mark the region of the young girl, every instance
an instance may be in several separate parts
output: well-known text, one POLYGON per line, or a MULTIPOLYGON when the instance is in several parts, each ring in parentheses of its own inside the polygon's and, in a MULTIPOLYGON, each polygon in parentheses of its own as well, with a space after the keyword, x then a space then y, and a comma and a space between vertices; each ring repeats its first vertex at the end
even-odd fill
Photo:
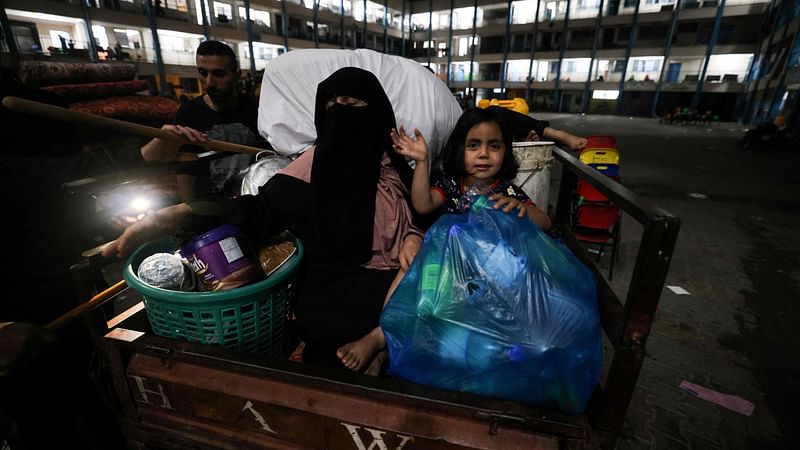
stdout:
MULTIPOLYGON (((511 149, 511 135, 506 130, 501 118, 490 110, 474 108, 464 112, 452 132, 444 150, 444 174, 436 179, 431 187, 428 176, 428 149, 424 138, 419 130, 415 128, 415 140, 407 135, 402 127, 399 132, 393 129, 391 135, 396 152, 416 161, 412 184, 412 203, 415 210, 424 215, 440 208, 449 213, 459 213, 458 202, 464 191, 477 182, 481 182, 495 192, 489 198, 495 202, 493 207, 508 213, 516 210, 520 218, 527 216, 530 220, 544 230, 551 228, 551 219, 534 204, 526 194, 512 182, 516 175, 518 166, 511 149)), ((385 348, 386 342, 381 327, 376 327, 361 339, 344 345, 337 351, 337 355, 345 366, 354 370, 363 370, 375 355, 385 348)), ((387 293, 386 300, 390 297, 405 272, 400 270, 387 293)), ((373 363, 371 370, 377 368, 373 363)))
POLYGON ((415 130, 415 140, 408 136, 403 128, 392 131, 392 139, 397 152, 416 161, 412 187, 412 202, 417 213, 426 214, 441 208, 447 213, 458 213, 458 202, 463 193, 472 185, 479 182, 489 187, 494 193, 489 199, 495 201, 494 208, 509 212, 516 209, 520 218, 526 216, 545 231, 551 227, 550 220, 513 181, 517 173, 518 165, 513 155, 510 134, 500 116, 490 109, 473 108, 464 112, 451 134, 444 151, 444 174, 435 179, 433 186, 429 184, 426 142, 419 130, 415 130))

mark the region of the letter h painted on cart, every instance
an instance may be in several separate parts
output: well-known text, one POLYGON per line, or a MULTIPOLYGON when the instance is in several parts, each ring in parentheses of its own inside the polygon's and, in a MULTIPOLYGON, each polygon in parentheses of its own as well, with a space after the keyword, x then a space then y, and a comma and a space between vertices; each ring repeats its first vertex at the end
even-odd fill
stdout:
POLYGON ((161 405, 155 405, 167 409, 174 410, 170 403, 168 398, 165 393, 162 385, 158 383, 158 391, 145 388, 144 383, 145 379, 141 377, 133 375, 129 375, 135 382, 139 392, 141 394, 141 398, 137 399, 138 402, 150 405, 154 405, 150 398, 149 394, 160 397, 161 399, 161 405))

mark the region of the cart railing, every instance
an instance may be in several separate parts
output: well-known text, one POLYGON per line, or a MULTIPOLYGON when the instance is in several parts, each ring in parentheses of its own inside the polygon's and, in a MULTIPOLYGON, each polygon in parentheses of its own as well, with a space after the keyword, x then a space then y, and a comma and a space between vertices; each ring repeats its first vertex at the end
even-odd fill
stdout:
POLYGON ((645 347, 669 267, 680 226, 679 219, 623 186, 583 163, 570 153, 555 147, 552 154, 563 166, 554 221, 567 243, 595 274, 598 284, 598 296, 601 324, 614 349, 614 354, 605 384, 598 391, 590 402, 587 414, 593 429, 605 437, 604 447, 613 448, 622 428, 626 412, 632 397, 645 356, 645 347), (604 194, 625 212, 643 226, 643 232, 624 303, 620 298, 594 262, 580 247, 571 232, 571 228, 574 193, 579 178, 584 180, 604 194))

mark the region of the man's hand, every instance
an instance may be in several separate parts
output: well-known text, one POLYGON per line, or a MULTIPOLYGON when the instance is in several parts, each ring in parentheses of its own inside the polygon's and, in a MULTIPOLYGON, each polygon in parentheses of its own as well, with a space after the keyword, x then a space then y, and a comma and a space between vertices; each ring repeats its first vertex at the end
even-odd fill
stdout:
POLYGON ((572 150, 576 151, 584 148, 587 144, 587 139, 569 134, 568 134, 565 139, 564 143, 572 150))
MULTIPOLYGON (((141 149, 141 153, 145 161, 152 162, 168 162, 176 160, 178 150, 182 144, 181 142, 157 138, 152 140, 141 149)), ((209 139, 206 133, 201 132, 192 128, 178 125, 164 125, 161 129, 169 132, 181 138, 193 143, 207 143, 209 139)))
POLYGON ((183 203, 164 208, 149 214, 143 219, 127 227, 119 238, 106 245, 101 252, 104 257, 110 257, 115 255, 120 258, 124 257, 140 245, 155 239, 167 236, 180 230, 188 222, 191 208, 188 204, 183 203))
POLYGON ((533 130, 532 131, 531 129, 526 138, 526 141, 530 142, 533 141, 539 141, 540 139, 539 135, 533 130))
POLYGON ((424 137, 419 129, 414 129, 415 138, 413 139, 407 135, 403 126, 399 131, 393 128, 390 134, 395 150, 401 155, 406 156, 419 163, 426 161, 428 156, 428 148, 424 137))
POLYGON ((399 258, 402 270, 406 272, 421 247, 422 238, 412 234, 407 236, 402 245, 400 251, 399 258))
POLYGON ((564 131, 550 127, 546 127, 544 131, 544 138, 560 141, 572 150, 575 151, 579 150, 585 147, 587 143, 586 138, 576 136, 564 131))

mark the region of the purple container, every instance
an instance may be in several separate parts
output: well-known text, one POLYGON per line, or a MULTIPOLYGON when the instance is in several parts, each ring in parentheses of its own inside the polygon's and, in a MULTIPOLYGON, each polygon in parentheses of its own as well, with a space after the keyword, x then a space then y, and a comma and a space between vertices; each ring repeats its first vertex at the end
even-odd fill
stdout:
POLYGON ((258 264, 253 264, 253 252, 246 236, 237 228, 229 225, 225 225, 208 232, 186 243, 181 247, 180 252, 203 282, 207 290, 216 291, 234 288, 247 283, 259 277, 262 273, 258 264))

